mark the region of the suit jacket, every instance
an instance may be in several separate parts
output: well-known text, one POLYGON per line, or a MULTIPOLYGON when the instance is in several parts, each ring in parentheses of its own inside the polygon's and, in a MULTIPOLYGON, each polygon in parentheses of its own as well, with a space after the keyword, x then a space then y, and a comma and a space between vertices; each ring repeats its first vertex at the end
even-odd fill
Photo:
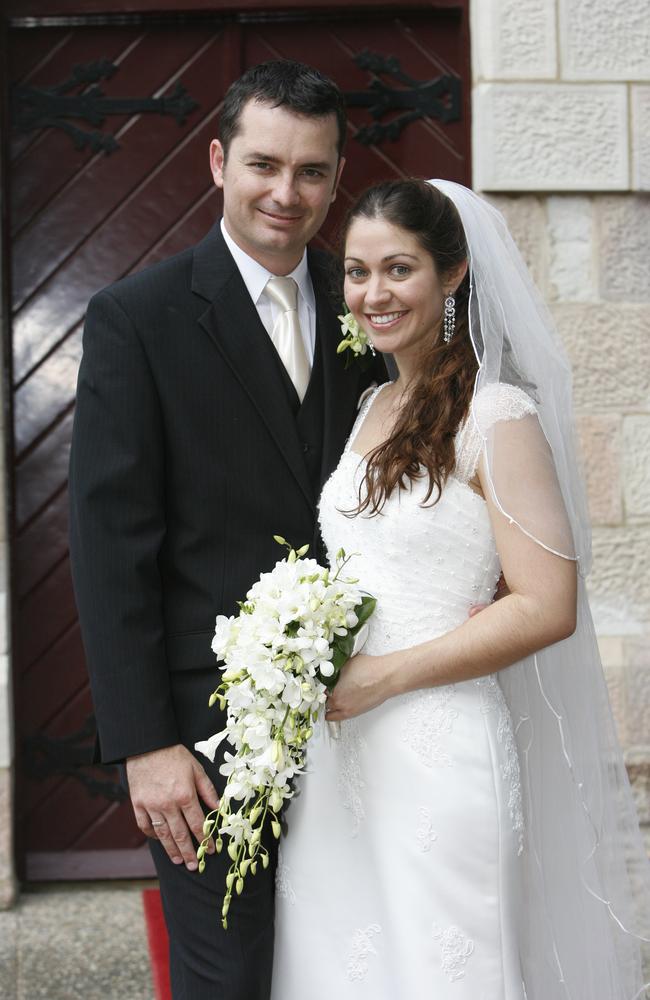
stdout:
MULTIPOLYGON (((199 245, 98 292, 88 307, 79 379, 70 466, 72 571, 98 727, 100 759, 109 762, 179 742, 179 721, 171 681, 176 671, 216 670, 210 643, 216 613, 232 614, 254 580, 284 555, 272 538, 279 533, 296 545, 317 543, 316 498, 287 392, 278 370, 278 358, 217 224, 199 245)), ((317 323, 325 392, 321 484, 335 467, 354 419, 358 397, 371 380, 384 381, 385 369, 378 359, 365 373, 335 353, 341 332, 328 293, 327 257, 309 250, 309 267, 316 297, 317 323)))

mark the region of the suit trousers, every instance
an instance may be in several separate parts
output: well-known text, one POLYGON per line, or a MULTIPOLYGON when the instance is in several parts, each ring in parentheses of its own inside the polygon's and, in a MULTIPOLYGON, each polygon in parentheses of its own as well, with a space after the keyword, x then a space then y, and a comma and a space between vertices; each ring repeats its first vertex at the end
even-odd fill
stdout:
POLYGON ((227 930, 222 929, 221 914, 229 857, 215 855, 207 857, 205 873, 190 872, 182 865, 174 866, 158 841, 151 841, 150 846, 160 883, 161 895, 170 944, 170 975, 173 1000, 269 1000, 273 960, 274 910, 272 865, 265 871, 260 865, 255 876, 248 876, 243 894, 232 898, 227 930))
MULTIPOLYGON (((277 849, 269 830, 263 841, 273 859, 267 870, 260 863, 256 875, 248 874, 242 896, 233 895, 228 920, 228 930, 223 929, 221 919, 226 874, 231 862, 225 849, 219 854, 207 855, 204 873, 191 872, 183 865, 173 865, 159 841, 149 841, 160 884, 161 898, 170 941, 170 974, 173 1000, 269 1000, 273 960, 274 921, 274 885, 277 849)), ((193 752, 195 742, 206 738, 220 726, 216 711, 208 708, 208 697, 220 681, 215 667, 209 670, 180 671, 170 674, 174 702, 183 743, 193 752)), ((226 780, 218 774, 218 758, 214 765, 200 754, 195 754, 220 793, 226 780)))

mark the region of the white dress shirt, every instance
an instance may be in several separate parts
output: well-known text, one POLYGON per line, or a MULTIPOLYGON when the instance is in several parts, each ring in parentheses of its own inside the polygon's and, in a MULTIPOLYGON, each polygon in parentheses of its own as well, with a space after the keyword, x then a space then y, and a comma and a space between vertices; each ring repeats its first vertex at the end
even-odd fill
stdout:
MULTIPOLYGON (((239 247, 229 234, 222 217, 221 228, 227 246, 232 255, 262 322, 270 337, 280 311, 278 305, 267 295, 265 288, 268 281, 274 275, 239 247)), ((309 361, 313 365, 316 329, 315 297, 307 263, 307 254, 306 249, 296 268, 287 276, 294 279, 298 287, 298 313, 301 332, 309 361)))

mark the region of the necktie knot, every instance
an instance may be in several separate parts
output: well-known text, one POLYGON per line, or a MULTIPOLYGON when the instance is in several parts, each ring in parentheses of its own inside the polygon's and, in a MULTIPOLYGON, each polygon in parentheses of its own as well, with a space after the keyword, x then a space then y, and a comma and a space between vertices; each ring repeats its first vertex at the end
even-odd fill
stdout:
POLYGON ((297 300, 298 286, 292 277, 276 276, 269 279, 266 286, 266 290, 271 298, 280 307, 283 312, 297 311, 297 300))

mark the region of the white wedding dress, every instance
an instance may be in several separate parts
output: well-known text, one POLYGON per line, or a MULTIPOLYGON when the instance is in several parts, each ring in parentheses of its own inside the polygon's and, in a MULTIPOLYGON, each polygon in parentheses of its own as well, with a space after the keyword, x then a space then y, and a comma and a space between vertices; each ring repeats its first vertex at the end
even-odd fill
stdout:
MULTIPOLYGON (((521 857, 526 848, 518 757, 510 716, 496 674, 482 678, 405 694, 341 725, 338 739, 323 722, 310 744, 307 771, 287 812, 288 835, 281 842, 276 885, 276 934, 272 1000, 525 1000, 515 915, 521 857)), ((375 655, 419 644, 465 623, 471 605, 491 601, 501 569, 485 501, 467 485, 476 470, 482 442, 471 417, 456 438, 457 467, 436 505, 421 506, 427 488, 424 481, 391 496, 379 516, 347 517, 341 512, 355 508, 365 461, 353 450, 354 438, 379 389, 366 401, 339 465, 323 489, 319 518, 328 552, 357 553, 348 570, 378 601, 364 652, 375 655)), ((535 411, 530 398, 517 388, 497 384, 480 391, 474 405, 480 409, 482 429, 497 421, 517 419, 535 411)))

